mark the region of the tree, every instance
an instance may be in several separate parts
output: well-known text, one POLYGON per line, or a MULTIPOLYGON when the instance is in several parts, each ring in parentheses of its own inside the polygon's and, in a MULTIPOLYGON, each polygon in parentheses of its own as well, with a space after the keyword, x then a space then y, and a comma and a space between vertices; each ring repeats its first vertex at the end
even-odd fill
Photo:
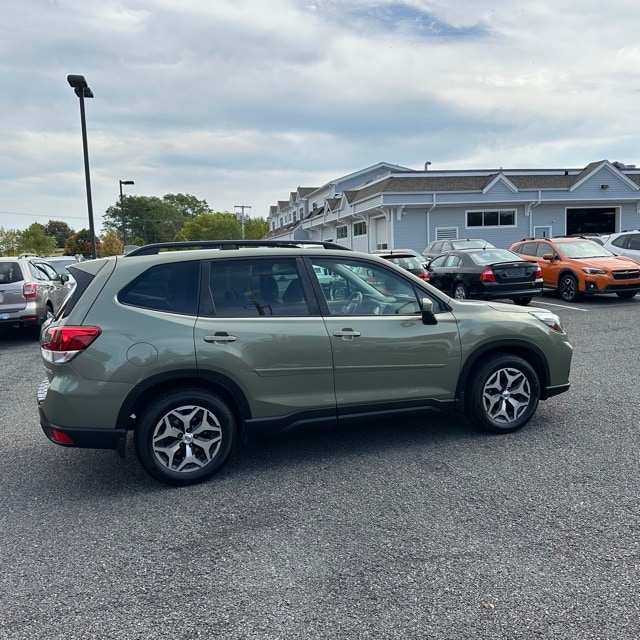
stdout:
POLYGON ((189 194, 167 194, 161 199, 166 203, 171 205, 182 212, 186 219, 192 219, 203 213, 212 213, 212 211, 206 201, 207 200, 198 200, 196 197, 189 194))
MULTIPOLYGON (((91 248, 91 242, 90 231, 87 229, 81 229, 69 237, 64 248, 66 254, 71 255, 81 254, 89 257, 92 253, 91 248)), ((96 236, 96 249, 99 254, 100 251, 100 239, 96 236)))
POLYGON ((0 228, 0 255, 11 256, 19 255, 19 243, 21 232, 17 230, 0 228))
POLYGON ((121 255, 123 252, 123 245, 118 236, 118 233, 113 229, 108 229, 101 241, 100 246, 99 257, 105 257, 115 255, 121 255))
POLYGON ((234 214, 217 212, 218 213, 204 213, 185 223, 181 233, 179 235, 180 239, 187 240, 224 240, 237 239, 241 238, 241 224, 234 214))
POLYGON ((175 236, 182 228, 187 218, 184 212, 169 201, 155 197, 135 196, 128 196, 122 200, 122 208, 120 202, 107 208, 103 218, 105 229, 115 229, 122 241, 126 238, 127 245, 142 239, 143 244, 154 242, 165 242, 174 240, 175 236))
POLYGON ((61 221, 50 220, 45 226, 45 231, 47 235, 54 238, 57 248, 64 248, 66 241, 74 232, 65 222, 61 221))
POLYGON ((254 217, 245 219, 245 239, 261 239, 269 232, 269 222, 263 218, 255 218, 254 217))
POLYGON ((36 222, 31 225, 25 230, 20 233, 18 244, 18 249, 20 253, 34 253, 42 255, 49 255, 55 252, 56 246, 55 239, 46 234, 45 227, 41 224, 36 222))

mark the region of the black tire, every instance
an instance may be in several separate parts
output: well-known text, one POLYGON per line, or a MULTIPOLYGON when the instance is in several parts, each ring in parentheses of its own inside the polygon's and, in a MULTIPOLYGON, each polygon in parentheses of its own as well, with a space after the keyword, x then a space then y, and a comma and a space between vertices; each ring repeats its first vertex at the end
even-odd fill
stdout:
POLYGON ((562 299, 567 302, 573 302, 577 300, 580 294, 578 287, 578 282, 575 276, 569 273, 568 273, 561 276, 558 286, 558 291, 562 299))
POLYGON ((636 294, 638 292, 616 292, 617 296, 623 299, 628 299, 633 298, 636 294))
POLYGON ((459 300, 463 300, 468 298, 468 292, 466 286, 462 283, 456 283, 453 288, 452 295, 453 298, 459 300))
POLYGON ((488 358, 472 372, 469 378, 467 413, 469 419, 475 424, 492 432, 503 433, 513 432, 521 428, 531 419, 538 405, 540 394, 540 384, 537 374, 527 361, 518 356, 506 354, 495 354, 488 358))
POLYGON ((198 388, 186 388, 162 395, 152 402, 142 415, 134 434, 135 451, 141 466, 154 478, 166 484, 180 486, 198 483, 208 479, 222 467, 235 449, 237 438, 236 420, 229 406, 217 395, 198 388), (171 426, 174 432, 167 431, 171 426))
POLYGON ((516 297, 512 298, 512 300, 515 304, 519 305, 524 306, 528 305, 531 301, 532 300, 532 296, 519 296, 521 297, 516 297))

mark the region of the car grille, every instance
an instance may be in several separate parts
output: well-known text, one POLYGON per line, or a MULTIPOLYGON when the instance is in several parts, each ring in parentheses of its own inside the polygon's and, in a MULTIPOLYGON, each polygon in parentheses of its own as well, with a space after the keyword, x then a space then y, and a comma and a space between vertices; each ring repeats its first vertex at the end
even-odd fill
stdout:
POLYGON ((628 270, 612 271, 612 275, 615 280, 626 280, 640 278, 640 269, 630 269, 628 270))

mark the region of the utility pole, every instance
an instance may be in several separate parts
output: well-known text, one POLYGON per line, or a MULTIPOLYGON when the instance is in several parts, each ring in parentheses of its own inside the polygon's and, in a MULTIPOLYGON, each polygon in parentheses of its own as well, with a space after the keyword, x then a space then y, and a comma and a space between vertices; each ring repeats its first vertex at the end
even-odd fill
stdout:
MULTIPOLYGON (((241 211, 240 215, 242 231, 242 238, 244 241, 245 237, 245 212, 244 214, 245 209, 251 209, 251 206, 247 205, 235 205, 234 209, 240 209, 241 211)), ((236 212, 236 216, 237 218, 237 214, 236 212)))

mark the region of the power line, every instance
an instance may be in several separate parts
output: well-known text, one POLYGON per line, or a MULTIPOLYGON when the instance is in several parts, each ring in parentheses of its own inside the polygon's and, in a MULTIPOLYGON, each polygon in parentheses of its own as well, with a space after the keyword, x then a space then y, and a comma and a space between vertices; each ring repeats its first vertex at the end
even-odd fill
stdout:
POLYGON ((79 219, 83 220, 86 218, 83 216, 59 215, 58 216, 51 214, 37 214, 27 213, 8 211, 1 211, 0 209, 0 214, 7 215, 21 216, 28 217, 36 218, 38 217, 42 218, 57 219, 61 218, 64 219, 79 219))

